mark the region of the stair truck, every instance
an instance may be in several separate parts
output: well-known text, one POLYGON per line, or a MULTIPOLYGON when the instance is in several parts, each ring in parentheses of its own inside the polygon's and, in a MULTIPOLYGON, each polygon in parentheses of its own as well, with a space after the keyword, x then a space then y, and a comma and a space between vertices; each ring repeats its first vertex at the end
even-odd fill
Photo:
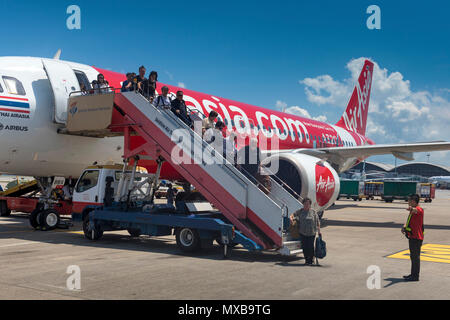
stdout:
POLYGON ((100 138, 116 135, 124 136, 124 164, 119 177, 105 171, 96 173, 87 168, 78 181, 73 195, 74 209, 73 219, 82 220, 85 237, 91 240, 99 240, 105 231, 126 230, 132 235, 146 234, 152 236, 158 236, 175 234, 177 243, 181 250, 191 252, 211 244, 214 240, 222 244, 226 255, 229 247, 240 244, 249 250, 276 250, 285 256, 302 252, 300 241, 291 238, 287 231, 290 214, 302 207, 298 196, 294 197, 286 185, 276 177, 269 177, 270 191, 260 184, 251 181, 240 171, 226 160, 170 110, 158 110, 143 96, 136 92, 112 93, 100 95, 70 95, 67 125, 58 133, 89 136, 100 138), (189 201, 191 195, 190 188, 185 189, 185 196, 178 194, 175 206, 153 204, 153 198, 163 162, 169 162, 187 182, 198 190, 207 202, 189 201), (136 168, 144 159, 157 162, 157 170, 153 178, 136 172, 136 168), (178 151, 186 161, 177 162, 171 155, 174 150, 178 151), (98 182, 94 187, 93 175, 98 182), (132 166, 134 170, 128 171, 128 166, 132 166), (146 191, 141 189, 147 183, 146 191), (69 110, 75 106, 77 110, 69 110))

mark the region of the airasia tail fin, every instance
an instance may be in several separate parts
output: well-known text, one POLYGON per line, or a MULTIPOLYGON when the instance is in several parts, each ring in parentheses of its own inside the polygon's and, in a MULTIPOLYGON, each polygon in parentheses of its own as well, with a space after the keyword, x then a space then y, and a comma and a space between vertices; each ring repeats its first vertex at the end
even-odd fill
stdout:
POLYGON ((358 80, 355 86, 346 110, 339 121, 336 125, 346 129, 360 134, 365 135, 371 87, 374 64, 370 60, 365 60, 364 65, 362 69, 358 80))

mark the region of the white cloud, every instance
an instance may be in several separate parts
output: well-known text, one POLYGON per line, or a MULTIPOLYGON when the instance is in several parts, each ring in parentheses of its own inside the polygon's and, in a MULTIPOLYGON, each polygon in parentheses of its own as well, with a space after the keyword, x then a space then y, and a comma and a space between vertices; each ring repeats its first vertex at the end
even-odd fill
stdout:
MULTIPOLYGON (((375 61, 366 134, 377 143, 393 143, 444 140, 450 140, 450 102, 446 96, 449 88, 442 88, 433 93, 428 91, 413 91, 409 80, 405 79, 402 73, 398 71, 391 72, 385 68, 381 68, 375 61)), ((336 119, 339 119, 347 104, 364 62, 367 58, 361 57, 349 61, 346 66, 350 73, 350 77, 341 81, 333 79, 330 75, 322 75, 312 78, 305 78, 299 82, 305 86, 305 91, 308 101, 318 106, 326 105, 340 108, 336 113, 336 119)), ((449 165, 449 152, 432 152, 430 159, 449 165)), ((426 160, 426 152, 417 155, 417 160, 426 160)))
POLYGON ((178 82, 178 85, 177 86, 182 88, 186 88, 185 83, 183 82, 178 82))
POLYGON ((317 117, 311 117, 311 116, 308 111, 298 106, 292 106, 288 108, 284 111, 287 113, 307 118, 312 119, 319 121, 325 122, 327 121, 327 117, 324 115, 320 115, 317 117))

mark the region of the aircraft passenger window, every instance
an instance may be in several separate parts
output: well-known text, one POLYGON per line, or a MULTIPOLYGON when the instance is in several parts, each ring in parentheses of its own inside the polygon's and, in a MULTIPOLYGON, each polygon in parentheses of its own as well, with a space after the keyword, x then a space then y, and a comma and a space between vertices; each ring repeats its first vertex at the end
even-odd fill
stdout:
POLYGON ((228 125, 228 121, 225 117, 224 122, 227 127, 228 125))
POLYGON ((87 77, 84 72, 78 71, 79 70, 74 70, 76 76, 80 86, 80 88, 84 85, 86 90, 87 90, 91 89, 91 85, 87 77))
POLYGON ((232 127, 236 127, 235 126, 234 120, 231 120, 231 123, 232 127))
POLYGON ((15 78, 7 76, 3 76, 3 79, 6 86, 7 91, 11 94, 22 95, 26 95, 24 88, 21 82, 15 78))
POLYGON ((0 83, 0 93, 4 92, 3 91, 3 89, 0 83))
POLYGON ((245 128, 245 124, 244 121, 240 121, 241 128, 245 128))
POLYGON ((97 170, 87 170, 89 171, 85 171, 81 178, 79 180, 76 187, 76 191, 80 193, 88 190, 96 186, 98 182, 99 175, 99 171, 97 170))

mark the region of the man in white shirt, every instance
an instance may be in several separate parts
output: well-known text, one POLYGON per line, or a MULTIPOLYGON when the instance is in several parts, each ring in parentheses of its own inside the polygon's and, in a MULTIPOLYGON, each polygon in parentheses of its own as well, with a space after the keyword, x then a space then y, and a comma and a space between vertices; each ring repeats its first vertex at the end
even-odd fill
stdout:
POLYGON ((170 109, 171 107, 171 101, 168 95, 169 90, 167 86, 164 86, 161 88, 162 94, 157 97, 153 102, 154 106, 159 109, 170 109))

